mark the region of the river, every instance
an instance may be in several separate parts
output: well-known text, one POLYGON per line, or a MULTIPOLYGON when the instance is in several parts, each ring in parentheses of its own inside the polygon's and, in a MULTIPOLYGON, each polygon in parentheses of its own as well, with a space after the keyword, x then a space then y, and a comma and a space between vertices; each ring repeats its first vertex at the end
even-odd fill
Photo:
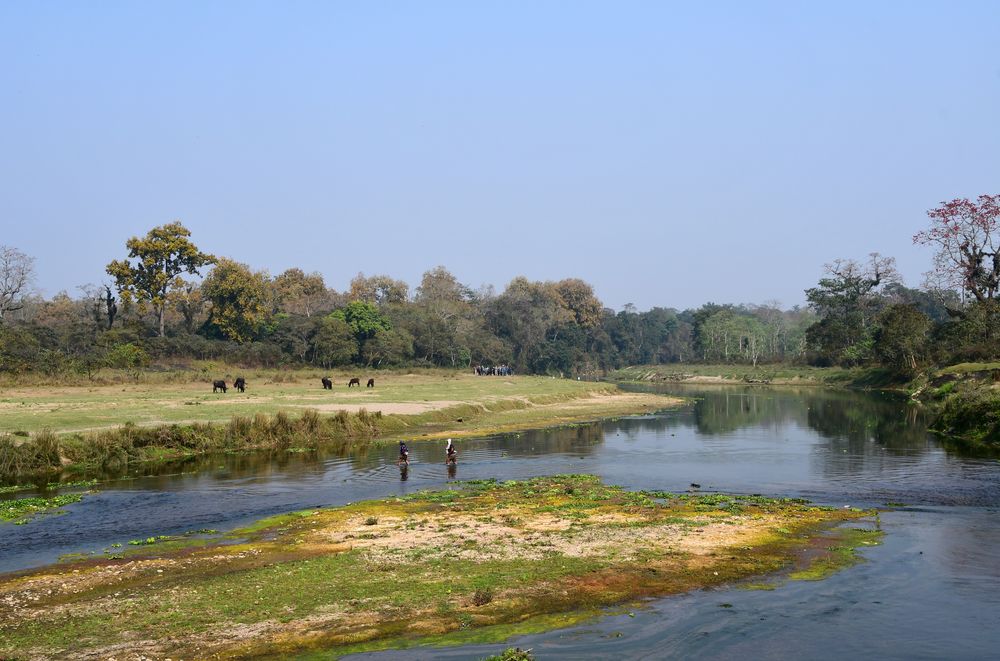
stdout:
POLYGON ((442 463, 443 443, 411 443, 412 467, 403 475, 396 466, 393 446, 342 456, 305 454, 212 456, 170 467, 154 477, 105 477, 97 493, 68 508, 64 515, 44 517, 24 526, 0 525, 0 572, 51 563, 64 553, 98 551, 112 543, 206 528, 228 530, 272 513, 323 505, 332 505, 444 486, 450 479, 513 479, 557 473, 594 473, 609 483, 639 489, 718 491, 801 497, 833 506, 889 507, 879 516, 885 543, 862 551, 866 561, 818 582, 784 582, 772 591, 747 591, 736 586, 648 601, 626 614, 608 615, 580 626, 515 639, 503 645, 411 649, 353 656, 357 659, 478 659, 510 645, 533 648, 538 659, 778 658, 993 659, 1000 646, 1000 463, 993 457, 970 456, 926 433, 927 421, 918 409, 890 396, 804 388, 674 386, 667 391, 698 399, 691 406, 661 414, 576 427, 460 441, 460 463, 452 476, 442 463))

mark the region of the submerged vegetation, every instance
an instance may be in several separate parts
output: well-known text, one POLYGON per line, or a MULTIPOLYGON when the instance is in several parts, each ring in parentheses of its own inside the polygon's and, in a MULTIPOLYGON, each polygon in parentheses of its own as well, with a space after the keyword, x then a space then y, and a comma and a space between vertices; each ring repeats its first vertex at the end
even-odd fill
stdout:
POLYGON ((78 502, 83 498, 83 494, 66 494, 45 498, 36 497, 7 500, 0 500, 0 521, 11 521, 17 525, 27 523, 33 517, 43 512, 57 509, 70 504, 78 502))
MULTIPOLYGON (((236 658, 291 655, 320 649, 338 653, 426 644, 497 642, 515 633, 564 625, 633 599, 723 584, 794 567, 802 552, 852 544, 821 536, 833 525, 866 517, 868 512, 817 507, 801 500, 732 495, 626 491, 582 474, 510 482, 482 481, 462 483, 451 489, 279 515, 221 537, 192 539, 151 537, 104 558, 85 559, 0 578, 0 656, 43 658, 124 655, 236 658)), ((822 552, 838 567, 834 552, 822 552)))

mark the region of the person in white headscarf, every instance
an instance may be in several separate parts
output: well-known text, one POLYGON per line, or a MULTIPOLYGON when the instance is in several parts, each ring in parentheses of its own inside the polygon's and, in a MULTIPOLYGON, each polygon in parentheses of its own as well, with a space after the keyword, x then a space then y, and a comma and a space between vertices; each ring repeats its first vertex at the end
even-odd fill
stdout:
POLYGON ((451 438, 447 439, 446 452, 446 463, 457 463, 457 452, 451 438))

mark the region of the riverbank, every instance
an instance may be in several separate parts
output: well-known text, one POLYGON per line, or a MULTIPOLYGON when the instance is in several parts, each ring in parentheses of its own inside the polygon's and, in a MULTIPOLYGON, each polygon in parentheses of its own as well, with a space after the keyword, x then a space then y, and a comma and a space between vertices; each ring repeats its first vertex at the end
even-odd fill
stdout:
POLYGON ((928 430, 947 438, 967 450, 994 452, 1000 450, 1000 363, 964 363, 913 375, 906 375, 879 368, 824 368, 800 366, 698 365, 665 365, 628 367, 612 373, 608 379, 622 383, 663 384, 807 386, 881 390, 906 395, 914 404, 925 407, 935 416, 928 430))
POLYGON ((627 366, 608 375, 608 380, 618 382, 713 384, 728 385, 768 385, 846 387, 895 390, 905 386, 907 379, 889 370, 881 368, 859 368, 821 367, 790 365, 713 365, 691 364, 627 366))
POLYGON ((229 535, 122 540, 108 547, 104 556, 0 577, 0 658, 100 658, 129 655, 212 658, 280 657, 316 649, 338 653, 418 644, 497 641, 516 633, 553 628, 592 616, 602 608, 644 597, 669 594, 734 582, 791 567, 808 580, 856 560, 844 547, 878 543, 878 533, 846 529, 844 538, 822 536, 831 526, 872 515, 852 509, 814 507, 802 501, 741 496, 632 492, 602 485, 596 477, 576 475, 540 478, 519 482, 474 482, 451 489, 276 516, 229 535))
POLYGON ((318 378, 284 375, 281 380, 260 382, 249 378, 247 392, 211 393, 211 383, 166 383, 53 388, 29 387, 4 390, 0 398, 0 441, 0 484, 50 477, 56 473, 85 474, 98 471, 116 473, 141 470, 142 466, 212 452, 240 452, 256 450, 302 451, 326 446, 342 449, 377 442, 468 437, 582 423, 601 419, 653 412, 681 404, 681 399, 650 393, 628 393, 608 384, 539 377, 480 377, 452 372, 425 374, 379 374, 374 388, 348 388, 346 378, 333 390, 323 389, 318 378))
POLYGON ((936 417, 931 426, 931 431, 959 442, 968 449, 995 451, 1000 450, 1000 363, 963 363, 936 371, 915 385, 912 397, 935 409, 936 417))

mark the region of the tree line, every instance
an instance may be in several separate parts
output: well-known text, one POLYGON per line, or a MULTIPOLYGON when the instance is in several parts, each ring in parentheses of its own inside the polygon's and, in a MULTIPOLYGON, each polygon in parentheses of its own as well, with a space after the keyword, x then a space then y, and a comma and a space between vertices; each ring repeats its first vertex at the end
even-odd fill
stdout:
POLYGON ((291 268, 276 276, 229 258, 201 252, 182 223, 169 223, 127 240, 125 256, 106 265, 106 282, 80 287, 76 297, 62 292, 48 299, 32 294, 33 258, 11 247, 0 246, 0 372, 56 374, 70 372, 92 375, 109 366, 138 376, 149 364, 176 364, 193 359, 221 360, 249 367, 428 366, 467 368, 478 365, 509 365, 522 374, 596 375, 625 365, 696 362, 715 363, 806 363, 820 365, 878 365, 911 372, 934 364, 998 358, 1000 337, 998 228, 1000 196, 982 196, 976 200, 954 200, 928 212, 931 227, 913 236, 916 242, 937 247, 932 268, 922 288, 905 287, 891 259, 874 253, 865 261, 843 259, 832 262, 816 286, 805 291, 808 306, 782 310, 778 304, 740 305, 707 303, 696 309, 653 308, 642 312, 629 305, 617 312, 604 306, 588 283, 578 278, 542 282, 516 276, 499 294, 492 287, 472 288, 460 282, 443 265, 427 271, 415 288, 390 276, 358 274, 342 292, 329 287, 321 274, 291 268))

